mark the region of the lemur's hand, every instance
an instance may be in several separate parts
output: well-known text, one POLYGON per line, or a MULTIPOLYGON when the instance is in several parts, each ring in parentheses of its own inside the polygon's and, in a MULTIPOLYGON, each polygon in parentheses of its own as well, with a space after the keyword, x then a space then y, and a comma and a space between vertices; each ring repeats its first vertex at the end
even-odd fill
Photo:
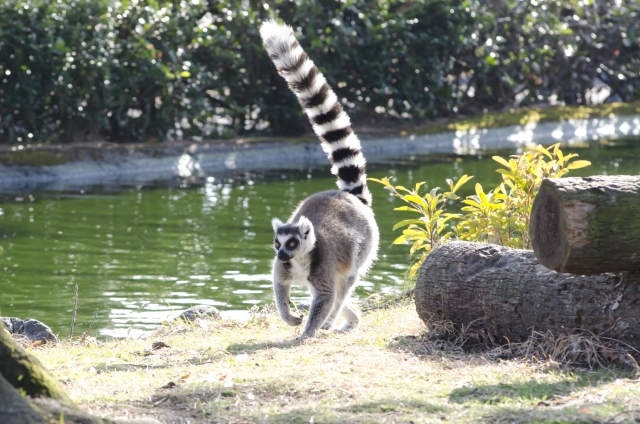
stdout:
POLYGON ((283 319, 288 325, 293 326, 298 326, 302 323, 304 315, 296 316, 291 314, 286 317, 283 317, 283 319))

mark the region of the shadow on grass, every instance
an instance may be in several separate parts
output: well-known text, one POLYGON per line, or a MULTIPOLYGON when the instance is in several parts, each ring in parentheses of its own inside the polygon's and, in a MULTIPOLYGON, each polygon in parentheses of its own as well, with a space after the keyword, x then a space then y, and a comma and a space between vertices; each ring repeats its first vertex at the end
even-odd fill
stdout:
MULTIPOLYGON (((583 404, 571 395, 582 389, 601 386, 611 383, 617 379, 635 379, 635 371, 614 367, 591 370, 560 365, 552 362, 549 366, 549 373, 559 373, 563 380, 551 383, 524 378, 517 382, 480 385, 453 389, 449 394, 449 403, 471 408, 478 405, 494 405, 497 409, 488 416, 484 417, 483 421, 500 423, 505 422, 513 423, 548 422, 605 423, 632 422, 638 415, 640 423, 640 412, 628 411, 621 413, 620 418, 612 417, 611 410, 604 406, 601 410, 595 410, 586 399, 583 406, 577 407, 576 403, 583 404), (525 406, 525 410, 510 407, 514 402, 525 406)), ((494 362, 481 354, 484 349, 480 346, 462 347, 446 337, 430 337, 423 336, 403 336, 397 338, 387 346, 392 350, 400 350, 425 359, 436 357, 449 357, 462 362, 468 361, 470 367, 481 358, 485 361, 494 362)), ((502 364, 509 368, 509 362, 520 363, 522 359, 502 360, 495 365, 502 364)), ((615 401, 611 407, 620 409, 623 405, 615 401)))
POLYGON ((497 424, 515 424, 546 423, 561 424, 559 423, 576 424, 605 424, 636 423, 640 422, 640 411, 627 409, 616 413, 605 407, 601 407, 591 404, 586 404, 579 407, 571 406, 556 408, 535 407, 527 410, 507 408, 501 409, 497 412, 485 415, 482 419, 482 422, 497 424))
POLYGON ((303 399, 296 399, 297 404, 283 403, 280 396, 272 396, 254 388, 245 387, 236 389, 223 389, 219 391, 209 389, 205 391, 198 389, 173 389, 160 391, 152 400, 141 407, 154 410, 170 422, 185 422, 180 419, 192 418, 194 398, 203 404, 197 413, 206 418, 203 422, 217 422, 216 417, 223 422, 254 422, 255 417, 260 417, 259 422, 270 423, 367 423, 390 422, 410 422, 442 420, 449 416, 451 408, 416 399, 398 399, 386 398, 374 400, 340 401, 335 407, 325 403, 316 403, 317 399, 310 399, 308 403, 303 399), (247 393, 254 393, 258 402, 246 403, 247 393), (270 405, 267 409, 262 405, 270 405), (315 404, 309 407, 309 403, 315 404))
POLYGON ((575 374, 562 381, 554 383, 539 382, 530 380, 517 383, 502 383, 491 385, 481 385, 474 387, 465 387, 452 390, 449 396, 450 402, 461 404, 467 403, 496 404, 517 401, 533 402, 537 401, 543 404, 555 397, 564 396, 577 389, 604 384, 614 380, 617 376, 611 374, 603 376, 600 372, 594 375, 588 374, 575 374))
POLYGON ((98 373, 125 372, 129 372, 141 370, 154 369, 170 369, 176 366, 173 364, 162 364, 158 365, 148 364, 112 364, 108 365, 100 365, 94 367, 98 373))
POLYGON ((266 422, 287 423, 307 423, 311 422, 332 423, 343 423, 352 422, 356 423, 393 422, 413 422, 412 419, 443 419, 447 416, 448 408, 421 401, 411 400, 384 399, 376 401, 366 401, 335 408, 320 409, 316 408, 298 408, 277 414, 270 414, 266 422))
POLYGON ((241 353, 239 352, 251 353, 266 349, 270 349, 274 348, 279 349, 291 349, 301 345, 306 342, 299 339, 291 339, 293 340, 271 341, 266 342, 246 343, 242 343, 230 344, 226 350, 233 353, 241 353))

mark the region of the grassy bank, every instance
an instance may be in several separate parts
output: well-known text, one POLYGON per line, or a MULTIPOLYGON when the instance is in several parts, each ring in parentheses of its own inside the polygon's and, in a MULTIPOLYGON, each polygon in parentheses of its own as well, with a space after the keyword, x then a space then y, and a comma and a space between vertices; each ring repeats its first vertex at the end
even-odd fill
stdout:
POLYGON ((63 342, 55 346, 30 348, 63 383, 71 397, 89 411, 111 417, 134 416, 153 416, 166 423, 239 422, 325 423, 330 422, 453 422, 458 423, 495 422, 629 422, 640 415, 640 407, 640 382, 634 372, 614 369, 568 369, 549 361, 497 360, 484 354, 464 351, 451 344, 436 344, 425 338, 426 327, 417 317, 412 303, 402 303, 391 308, 367 312, 358 331, 348 334, 322 332, 316 340, 301 342, 294 340, 301 330, 285 326, 274 313, 256 314, 249 323, 226 321, 201 321, 192 326, 166 327, 148 339, 99 342, 63 342), (164 342, 168 347, 152 349, 153 342, 164 342))
POLYGON ((626 103, 610 103, 593 106, 553 106, 542 108, 532 108, 512 109, 502 112, 494 112, 468 117, 453 120, 449 122, 443 122, 416 128, 412 132, 423 134, 432 134, 450 131, 464 131, 474 129, 498 128, 515 125, 538 124, 546 122, 560 122, 578 119, 603 118, 618 116, 640 115, 640 102, 626 103))

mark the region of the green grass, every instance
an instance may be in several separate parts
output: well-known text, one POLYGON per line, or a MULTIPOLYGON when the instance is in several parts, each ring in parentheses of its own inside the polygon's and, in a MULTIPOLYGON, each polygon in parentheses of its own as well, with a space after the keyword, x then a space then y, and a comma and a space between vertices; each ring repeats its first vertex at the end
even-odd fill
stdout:
MULTIPOLYGON (((29 348, 60 379, 73 399, 88 411, 110 417, 133 416, 153 416, 164 422, 235 422, 334 423, 406 422, 505 423, 606 422, 624 411, 640 410, 640 382, 633 372, 613 369, 585 370, 563 368, 556 363, 532 360, 492 360, 480 353, 465 352, 452 346, 433 350, 422 338, 427 328, 417 317, 412 305, 404 302, 389 309, 378 309, 364 315, 362 325, 357 331, 346 334, 322 332, 317 339, 302 342, 295 340, 301 329, 285 326, 273 312, 257 316, 249 323, 226 321, 204 321, 192 326, 179 325, 164 328, 148 339, 82 343, 65 341, 55 346, 29 348), (171 347, 153 351, 150 345, 155 341, 163 341, 171 347)), ((628 422, 640 414, 619 415, 613 422, 628 422)))

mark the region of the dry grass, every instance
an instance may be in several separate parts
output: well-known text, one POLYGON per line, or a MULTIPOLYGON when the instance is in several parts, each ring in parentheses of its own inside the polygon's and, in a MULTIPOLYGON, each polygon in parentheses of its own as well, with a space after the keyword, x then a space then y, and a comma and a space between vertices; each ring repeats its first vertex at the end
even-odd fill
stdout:
POLYGON ((433 323, 429 333, 408 301, 373 310, 364 315, 362 325, 356 332, 344 334, 322 332, 317 339, 303 342, 295 340, 301 330, 283 325, 271 311, 256 313, 249 323, 226 321, 198 321, 194 326, 176 325, 162 329, 151 338, 135 340, 64 342, 56 346, 30 348, 63 382, 70 395, 88 411, 112 417, 133 416, 152 416, 166 423, 235 422, 270 422, 295 423, 446 422, 465 423, 488 422, 583 422, 588 423, 631 422, 640 415, 640 384, 634 369, 614 367, 589 369, 568 368, 540 353, 523 355, 524 345, 511 345, 511 354, 490 350, 469 350, 467 341, 445 324, 433 323), (169 346, 154 350, 151 343, 160 341, 169 346), (437 332, 445 337, 434 337, 437 332))

